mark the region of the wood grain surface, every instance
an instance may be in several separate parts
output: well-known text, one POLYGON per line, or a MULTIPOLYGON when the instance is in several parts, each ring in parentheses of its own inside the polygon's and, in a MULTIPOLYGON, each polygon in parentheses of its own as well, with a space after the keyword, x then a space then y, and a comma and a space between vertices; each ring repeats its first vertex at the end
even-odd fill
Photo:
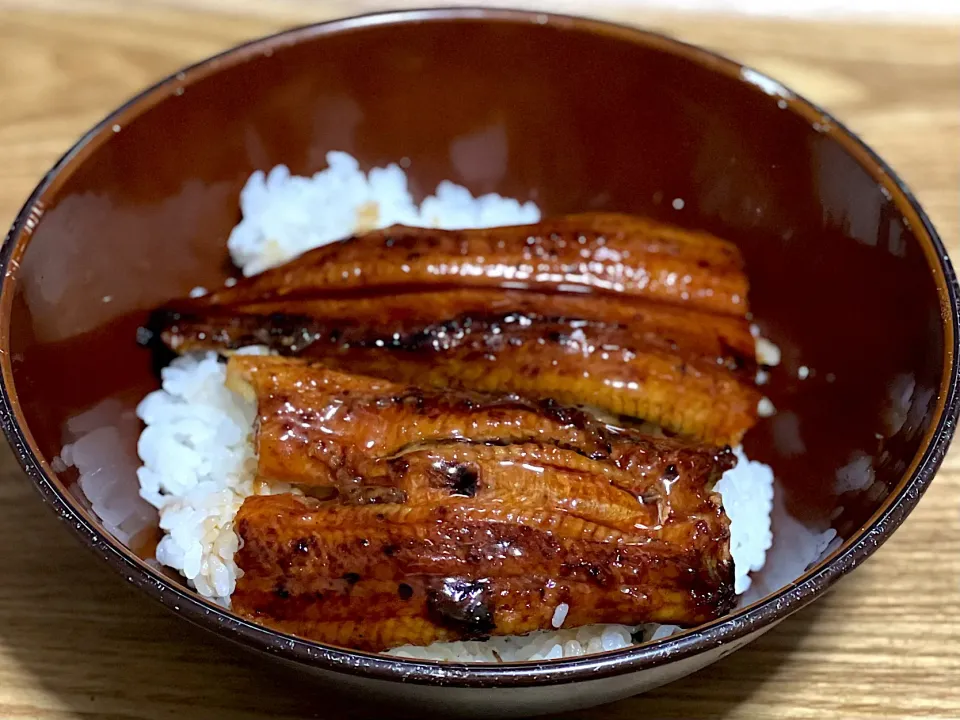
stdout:
MULTIPOLYGON (((292 688, 247 656, 190 627, 134 591, 84 549, 41 503, 4 445, 0 459, 0 718, 284 718, 353 716, 350 708, 332 707, 316 690, 292 688)), ((753 645, 690 678, 647 695, 568 717, 587 718, 960 718, 960 447, 956 447, 917 510, 875 557, 821 601, 792 617, 753 645)), ((181 66, 246 39, 292 25, 383 6, 359 1, 259 0, 0 0, 0 218, 7 223, 47 168, 89 126, 132 93, 181 66)), ((959 261, 960 135, 960 25, 842 25, 646 13, 622 3, 605 11, 595 3, 568 1, 549 5, 647 25, 728 54, 774 76, 830 109, 884 155, 913 188, 959 261)))

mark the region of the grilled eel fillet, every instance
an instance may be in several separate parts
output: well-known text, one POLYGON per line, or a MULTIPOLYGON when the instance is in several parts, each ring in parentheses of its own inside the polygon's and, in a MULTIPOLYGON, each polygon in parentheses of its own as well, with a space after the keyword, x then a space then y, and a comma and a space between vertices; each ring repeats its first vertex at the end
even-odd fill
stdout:
POLYGON ((308 297, 319 291, 324 293, 363 290, 371 287, 432 289, 452 285, 458 287, 516 287, 544 291, 568 290, 644 298, 722 314, 745 316, 748 285, 737 246, 707 234, 683 230, 654 220, 616 213, 587 213, 544 220, 535 225, 447 231, 395 226, 311 250, 292 262, 256 276, 256 280, 223 289, 207 297, 208 305, 233 304, 308 297))
POLYGON ((569 605, 566 627, 596 622, 698 624, 728 612, 734 602, 728 524, 712 485, 736 461, 729 451, 651 437, 600 422, 587 413, 549 403, 471 393, 439 393, 343 374, 303 360, 275 357, 233 356, 228 363, 228 385, 257 403, 258 477, 295 483, 309 493, 254 496, 245 500, 235 520, 242 545, 235 558, 242 572, 231 601, 235 610, 266 625, 307 638, 373 652, 402 645, 549 629, 558 604, 569 605))
POLYGON ((281 353, 311 357, 334 367, 405 383, 511 393, 593 406, 610 413, 642 418, 672 431, 711 442, 736 444, 755 422, 759 393, 753 384, 756 366, 754 345, 745 316, 747 283, 737 249, 721 240, 619 215, 571 216, 533 226, 452 232, 395 227, 315 250, 286 265, 204 297, 177 303, 154 314, 153 327, 167 346, 178 352, 201 349, 229 350, 262 343, 281 353), (528 255, 537 259, 537 271, 522 281, 527 290, 515 290, 517 273, 528 255), (594 291, 589 295, 559 292, 573 287, 594 291), (620 278, 603 286, 597 278, 620 278))

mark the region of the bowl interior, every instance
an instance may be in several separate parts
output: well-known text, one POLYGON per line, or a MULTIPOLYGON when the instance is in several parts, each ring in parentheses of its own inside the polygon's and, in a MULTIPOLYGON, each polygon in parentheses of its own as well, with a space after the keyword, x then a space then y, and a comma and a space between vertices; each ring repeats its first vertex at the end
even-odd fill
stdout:
MULTIPOLYGON (((213 288, 237 272, 229 263, 225 238, 239 219, 238 192, 251 172, 283 163, 301 175, 323 170, 328 150, 347 150, 367 168, 402 160, 418 200, 448 178, 477 193, 492 192, 537 202, 546 214, 605 209, 644 214, 735 240, 745 255, 752 286, 750 301, 757 324, 782 350, 783 363, 772 371, 767 392, 779 412, 752 431, 745 442, 750 456, 774 466, 794 515, 832 525, 847 539, 879 512, 925 446, 946 372, 949 344, 928 237, 900 190, 849 137, 801 100, 728 62, 652 36, 570 20, 495 13, 482 20, 467 13, 452 21, 435 14, 387 24, 381 20, 321 27, 249 47, 176 77, 128 106, 93 133, 40 195, 33 215, 11 253, 18 266, 3 292, 11 392, 37 450, 48 463, 61 452, 70 419, 109 398, 128 409, 158 384, 148 354, 134 340, 148 310, 199 285, 213 288)), ((136 448, 127 440, 117 445, 117 461, 135 485, 136 448)), ((70 469, 56 476, 66 489, 76 479, 70 469)))

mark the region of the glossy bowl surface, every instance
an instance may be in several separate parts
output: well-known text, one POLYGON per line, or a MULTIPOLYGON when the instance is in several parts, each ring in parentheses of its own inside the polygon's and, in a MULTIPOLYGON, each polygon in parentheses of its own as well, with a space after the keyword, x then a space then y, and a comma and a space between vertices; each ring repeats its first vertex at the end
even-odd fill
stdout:
MULTIPOLYGON (((242 46, 175 74, 132 100, 92 129, 51 170, 28 201, 3 245, 0 332, 3 428, 27 473, 55 512, 107 562, 150 595, 187 619, 288 665, 368 694, 464 712, 506 715, 582 706, 642 691, 692 672, 749 641, 812 600, 870 555, 906 517, 934 476, 952 436, 958 413, 958 291, 944 247, 915 199, 886 165, 835 119, 766 76, 705 51, 651 33, 583 19, 503 10, 445 9, 378 14, 297 29, 242 46), (404 160, 418 200, 446 178, 483 192, 535 200, 547 214, 606 209, 645 214, 731 238, 743 249, 752 283, 751 303, 757 324, 783 349, 783 363, 773 372, 767 392, 780 412, 751 431, 746 444, 750 455, 775 467, 793 513, 809 520, 829 518, 847 543, 789 588, 734 615, 659 643, 586 658, 536 663, 470 666, 400 660, 305 642, 247 623, 212 605, 111 538, 70 490, 76 474, 53 470, 67 419, 109 397, 130 406, 157 384, 149 359, 133 338, 149 309, 198 285, 216 287, 232 274, 224 241, 239 217, 237 194, 251 171, 284 163, 301 175, 323 169, 327 150, 350 151, 366 168, 404 160), (866 457, 874 478, 861 492, 836 495, 837 472, 866 457)), ((132 459, 132 446, 116 449, 132 459)))

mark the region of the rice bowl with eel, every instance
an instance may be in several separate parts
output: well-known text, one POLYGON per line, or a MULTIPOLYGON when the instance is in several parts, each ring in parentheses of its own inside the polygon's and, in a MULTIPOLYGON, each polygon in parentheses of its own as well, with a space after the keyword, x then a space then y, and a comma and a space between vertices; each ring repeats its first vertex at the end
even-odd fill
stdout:
MULTIPOLYGON (((157 510, 163 535, 156 549, 156 561, 181 573, 200 594, 228 607, 243 572, 234 561, 241 544, 234 522, 247 497, 301 491, 290 483, 267 483, 257 478, 256 403, 227 387, 227 367, 217 352, 192 350, 162 370, 162 388, 146 397, 136 410, 145 426, 138 440, 140 497, 157 510)), ((409 196, 403 171, 396 164, 364 174, 350 156, 332 152, 328 157, 329 168, 311 178, 292 177, 284 167, 252 175, 239 199, 244 218, 229 237, 230 253, 243 275, 251 278, 311 250, 356 234, 397 224, 450 229, 528 225, 541 219, 537 206, 493 195, 474 198, 465 189, 446 182, 418 207, 409 196)), ((781 551, 773 582, 759 582, 767 593, 796 578, 835 544, 835 530, 807 527, 790 517, 774 499, 776 484, 770 467, 749 460, 740 448, 735 449, 737 463, 714 485, 729 521, 729 546, 734 572, 733 587, 742 605, 759 597, 751 589, 754 576, 764 577, 767 556, 779 527, 792 523, 794 553, 781 551)), ((677 626, 653 623, 634 625, 606 623, 564 627, 570 607, 562 601, 550 609, 550 626, 530 633, 392 647, 387 650, 399 656, 456 661, 499 661, 553 659, 616 649, 672 634, 677 626)), ((86 433, 62 452, 63 461, 81 469, 80 485, 102 518, 129 535, 137 533, 136 520, 151 517, 141 504, 122 518, 97 506, 97 478, 84 474, 84 467, 95 467, 97 447, 86 433)), ((757 337, 758 363, 776 364, 776 349, 757 337)), ((267 355, 276 351, 253 343, 230 351, 240 355, 267 355)), ((208 291, 199 287, 190 296, 201 299, 208 291)))

